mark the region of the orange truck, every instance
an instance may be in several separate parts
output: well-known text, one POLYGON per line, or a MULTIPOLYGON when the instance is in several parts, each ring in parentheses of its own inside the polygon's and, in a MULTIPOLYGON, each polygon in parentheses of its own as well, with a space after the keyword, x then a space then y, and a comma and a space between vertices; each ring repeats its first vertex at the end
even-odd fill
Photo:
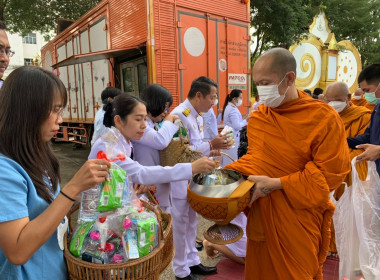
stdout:
POLYGON ((117 87, 123 91, 138 96, 146 86, 152 83, 158 83, 169 89, 173 96, 173 107, 185 100, 193 78, 203 75, 211 78, 219 84, 219 109, 223 106, 226 95, 233 89, 237 88, 243 91, 243 105, 240 110, 245 114, 249 105, 250 79, 250 0, 131 0, 103 0, 79 19, 62 31, 42 48, 41 53, 43 67, 54 71, 64 83, 68 92, 68 104, 63 116, 63 122, 57 138, 82 144, 88 144, 92 135, 94 118, 97 111, 102 109, 101 91, 108 86, 117 87))

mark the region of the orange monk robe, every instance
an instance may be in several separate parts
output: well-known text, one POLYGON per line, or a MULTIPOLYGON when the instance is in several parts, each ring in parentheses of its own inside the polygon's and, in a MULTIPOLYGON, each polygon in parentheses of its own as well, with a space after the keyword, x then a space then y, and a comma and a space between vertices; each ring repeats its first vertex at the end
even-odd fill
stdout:
POLYGON ((329 198, 329 192, 340 186, 350 169, 349 153, 342 121, 337 113, 328 105, 310 97, 299 90, 299 98, 274 109, 259 105, 258 111, 253 112, 248 124, 247 134, 248 138, 248 154, 224 168, 235 169, 245 175, 264 175, 274 178, 280 178, 283 189, 274 191, 267 196, 260 198, 253 203, 248 213, 247 234, 248 239, 245 272, 245 279, 282 279, 286 280, 301 279, 322 279, 322 265, 326 259, 330 238, 330 227, 334 207, 329 198))
MULTIPOLYGON (((351 137, 355 137, 359 135, 364 134, 366 128, 369 126, 371 118, 371 111, 363 106, 356 106, 351 103, 351 106, 340 113, 340 116, 342 120, 344 125, 347 138, 351 137)), ((367 175, 367 171, 368 169, 366 160, 356 165, 359 176, 361 180, 365 180, 367 175)), ((332 223, 331 229, 331 233, 330 252, 337 252, 335 237, 335 229, 332 223)), ((335 192, 334 196, 336 200, 339 200, 343 193, 346 185, 341 185, 335 192)), ((349 149, 350 153, 350 160, 363 152, 363 150, 349 149)), ((346 177, 344 181, 347 183, 347 187, 352 185, 351 171, 346 177)))
POLYGON ((365 98, 359 99, 361 100, 357 100, 353 98, 351 99, 351 103, 357 106, 362 106, 367 108, 372 112, 374 109, 376 105, 369 103, 365 98))
MULTIPOLYGON (((364 134, 366 129, 369 125, 371 120, 371 111, 365 107, 352 105, 350 107, 342 111, 340 115, 344 125, 347 138, 351 137, 355 137, 364 134)), ((359 176, 362 180, 365 180, 367 175, 367 163, 368 162, 364 161, 356 165, 359 176)), ((358 149, 350 149, 350 158, 351 160, 355 157, 363 152, 363 150, 358 149)), ((339 199, 343 193, 344 186, 338 188, 335 192, 335 198, 339 199)), ((349 173, 345 180, 348 186, 352 185, 351 173, 349 173)))

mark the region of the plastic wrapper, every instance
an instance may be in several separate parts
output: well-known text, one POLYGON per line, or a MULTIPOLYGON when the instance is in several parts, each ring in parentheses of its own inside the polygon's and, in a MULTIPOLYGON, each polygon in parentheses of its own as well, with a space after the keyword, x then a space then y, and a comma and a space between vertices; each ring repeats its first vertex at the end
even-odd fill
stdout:
POLYGON ((82 195, 81 204, 78 218, 78 222, 87 221, 95 221, 99 215, 99 212, 107 211, 111 211, 122 206, 133 206, 137 209, 142 207, 133 189, 133 184, 127 175, 125 171, 116 164, 115 161, 122 161, 126 160, 126 156, 130 156, 131 151, 122 145, 118 145, 118 138, 123 137, 117 129, 111 128, 107 133, 101 137, 105 147, 103 151, 98 151, 97 158, 105 159, 111 162, 111 168, 109 169, 108 180, 101 184, 99 184, 93 188, 83 192, 82 195))
POLYGON ((73 234, 71 240, 69 247, 69 250, 74 256, 79 257, 81 254, 82 249, 83 245, 84 244, 86 239, 89 235, 91 230, 92 230, 94 223, 95 222, 83 222, 78 224, 76 229, 73 234))
POLYGON ((380 280, 380 184, 380 180, 374 161, 368 161, 368 173, 366 181, 361 181, 356 170, 356 157, 352 161, 352 186, 346 189, 338 202, 331 196, 330 197, 336 206, 336 209, 333 217, 336 237, 336 243, 340 260, 339 269, 339 279, 355 279, 359 275, 363 275, 365 279, 380 280))
MULTIPOLYGON (((115 163, 111 163, 111 167, 108 171, 107 179, 102 183, 100 190, 100 194, 98 208, 97 206, 98 211, 108 211, 116 209, 121 207, 124 195, 125 189, 128 188, 128 180, 126 180, 126 171, 122 169, 117 165, 115 163)), ((127 203, 129 201, 124 201, 127 203)))

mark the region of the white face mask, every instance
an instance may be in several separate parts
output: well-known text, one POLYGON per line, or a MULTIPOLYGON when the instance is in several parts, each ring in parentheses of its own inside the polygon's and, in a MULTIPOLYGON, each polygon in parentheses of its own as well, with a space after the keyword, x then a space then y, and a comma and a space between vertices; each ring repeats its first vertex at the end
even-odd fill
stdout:
POLYGON ((213 106, 216 106, 218 104, 218 100, 217 98, 214 102, 213 106))
POLYGON ((343 111, 347 105, 347 103, 342 101, 330 101, 328 104, 331 106, 339 113, 343 111))
POLYGON ((238 106, 238 107, 242 105, 243 100, 239 98, 237 103, 236 106, 238 106))
POLYGON ((362 96, 358 96, 354 95, 353 98, 357 100, 363 99, 362 98, 362 96))
POLYGON ((278 88, 281 83, 282 83, 286 76, 286 73, 284 77, 278 85, 257 86, 257 89, 260 100, 261 101, 267 106, 272 108, 276 108, 277 107, 281 104, 285 97, 289 87, 288 87, 283 95, 280 95, 279 92, 278 88))

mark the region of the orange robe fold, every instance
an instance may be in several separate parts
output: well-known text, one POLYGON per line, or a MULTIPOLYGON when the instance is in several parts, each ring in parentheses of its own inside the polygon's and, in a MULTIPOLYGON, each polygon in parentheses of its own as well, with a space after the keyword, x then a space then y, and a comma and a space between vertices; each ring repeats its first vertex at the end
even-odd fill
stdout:
POLYGON ((359 100, 357 100, 353 98, 352 100, 351 98, 351 103, 356 106, 362 106, 368 109, 372 112, 376 105, 370 103, 364 98, 363 98, 359 100))
POLYGON ((247 228, 248 246, 247 251, 252 250, 256 253, 247 255, 245 279, 269 279, 267 270, 271 268, 271 279, 322 279, 322 266, 326 257, 330 240, 330 227, 334 207, 329 199, 329 193, 340 185, 350 170, 349 153, 342 121, 339 116, 330 106, 310 97, 305 93, 298 91, 300 98, 286 103, 278 108, 259 107, 258 111, 253 112, 248 124, 247 134, 248 138, 248 151, 246 155, 224 168, 237 170, 245 175, 264 175, 274 178, 281 178, 282 190, 275 191, 255 201, 249 210, 247 228))
MULTIPOLYGON (((364 134, 366 128, 369 126, 371 118, 371 111, 363 106, 359 106, 351 105, 350 107, 342 111, 340 115, 344 125, 347 138, 351 137, 355 137, 359 135, 364 134)), ((366 160, 356 165, 359 176, 361 180, 365 180, 367 175, 367 171, 368 169, 366 160)), ((337 252, 336 244, 335 239, 335 229, 332 223, 331 232, 330 252, 337 252)), ((334 196, 337 201, 343 194, 345 187, 346 186, 342 185, 337 189, 335 191, 334 196)), ((363 152, 362 150, 349 149, 350 153, 350 160, 363 152)), ((347 183, 347 187, 352 185, 351 171, 346 177, 344 181, 347 183)))

